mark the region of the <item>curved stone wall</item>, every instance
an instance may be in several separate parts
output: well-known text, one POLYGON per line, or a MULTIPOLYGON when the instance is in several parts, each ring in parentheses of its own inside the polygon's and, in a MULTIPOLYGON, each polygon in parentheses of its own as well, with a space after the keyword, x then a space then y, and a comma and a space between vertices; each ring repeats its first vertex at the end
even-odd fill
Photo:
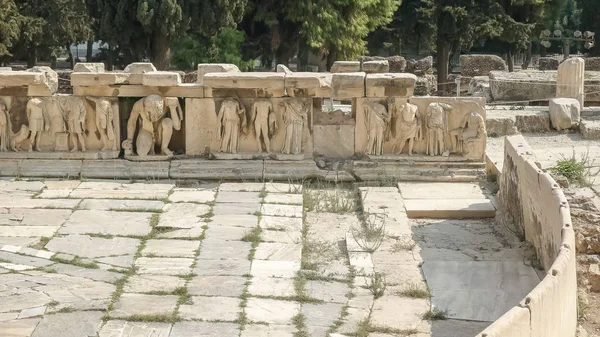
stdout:
POLYGON ((543 280, 519 303, 481 333, 477 337, 515 337, 519 336, 536 337, 574 337, 576 333, 577 317, 577 288, 574 232, 571 223, 569 206, 561 189, 549 174, 538 167, 533 152, 522 136, 506 136, 504 166, 499 183, 500 187, 499 202, 503 209, 501 221, 512 229, 516 234, 521 235, 534 246, 540 261, 547 272, 543 280))

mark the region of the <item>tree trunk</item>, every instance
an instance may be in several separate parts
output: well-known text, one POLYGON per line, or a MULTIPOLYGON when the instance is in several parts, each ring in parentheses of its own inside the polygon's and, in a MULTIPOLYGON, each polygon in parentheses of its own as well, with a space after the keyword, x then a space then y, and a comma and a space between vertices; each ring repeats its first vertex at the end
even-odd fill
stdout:
POLYGON ((75 60, 71 50, 71 43, 66 43, 65 47, 69 56, 70 62, 70 68, 73 69, 75 64, 75 60))
POLYGON ((333 50, 330 50, 327 56, 327 60, 326 65, 327 71, 329 71, 336 60, 337 58, 337 52, 335 49, 331 49, 333 50))
POLYGON ((93 54, 93 43, 94 41, 90 39, 90 40, 87 41, 86 58, 86 62, 92 62, 93 54))
POLYGON ((452 84, 448 84, 449 63, 450 57, 450 47, 449 43, 442 38, 438 36, 437 43, 437 61, 436 65, 438 77, 438 91, 445 92, 449 92, 448 88, 449 89, 452 84))
POLYGON ((306 39, 300 38, 299 42, 298 55, 298 62, 296 71, 306 71, 306 67, 308 64, 310 54, 311 50, 305 40, 306 39))
POLYGON ((286 66, 286 68, 289 64, 290 59, 292 58, 295 50, 294 46, 287 43, 281 43, 275 52, 276 64, 281 64, 286 66))
POLYGON ((525 59, 522 65, 522 70, 524 70, 528 69, 531 62, 532 56, 532 43, 530 40, 527 44, 526 54, 525 55, 525 59))
POLYGON ((509 73, 510 72, 514 72, 514 59, 512 51, 512 47, 508 47, 507 50, 507 54, 506 59, 509 73))
POLYGON ((168 70, 170 66, 170 37, 160 32, 156 31, 152 34, 151 48, 152 54, 152 62, 157 69, 158 70, 168 70))
POLYGON ((113 45, 109 44, 109 46, 107 58, 107 70, 109 71, 113 71, 114 69, 114 49, 113 45))
POLYGON ((28 47, 29 51, 27 61, 27 68, 31 68, 37 65, 37 48, 34 46, 33 46, 29 48, 28 47))

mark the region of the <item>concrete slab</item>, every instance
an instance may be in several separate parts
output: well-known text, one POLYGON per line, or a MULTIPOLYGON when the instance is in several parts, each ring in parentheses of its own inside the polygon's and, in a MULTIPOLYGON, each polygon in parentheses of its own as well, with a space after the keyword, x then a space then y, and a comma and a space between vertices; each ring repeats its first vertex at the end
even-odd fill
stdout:
POLYGON ((404 201, 406 212, 410 218, 443 218, 447 219, 458 218, 491 218, 495 216, 495 208, 489 199, 409 199, 404 201))
POLYGON ((539 278, 534 269, 525 265, 520 261, 425 261, 421 267, 432 295, 432 306, 441 310, 448 310, 448 318, 478 321, 494 321, 524 298, 539 282, 539 278))

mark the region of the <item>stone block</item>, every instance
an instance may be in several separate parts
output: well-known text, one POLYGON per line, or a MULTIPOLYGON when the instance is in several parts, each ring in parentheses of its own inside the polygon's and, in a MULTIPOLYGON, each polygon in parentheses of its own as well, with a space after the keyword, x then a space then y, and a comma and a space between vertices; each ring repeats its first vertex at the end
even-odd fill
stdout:
POLYGON ((556 91, 556 79, 557 73, 550 71, 526 71, 516 72, 492 71, 489 73, 490 81, 490 87, 492 96, 494 101, 510 101, 533 100, 546 100, 555 97, 556 91))
POLYGON ((71 82, 73 86, 99 86, 120 84, 124 84, 128 83, 130 74, 125 73, 118 73, 110 72, 112 73, 94 72, 96 73, 88 72, 73 72, 71 75, 71 82))
POLYGON ((74 72, 81 72, 96 73, 100 73, 105 72, 105 67, 104 63, 98 62, 100 63, 76 63, 73 69, 74 72))
POLYGON ((330 70, 331 73, 340 73, 359 72, 361 67, 359 61, 335 61, 330 70))
POLYGON ((42 84, 49 89, 51 93, 55 93, 58 88, 58 74, 53 70, 49 67, 45 66, 36 66, 26 70, 27 72, 40 73, 44 75, 44 79, 42 84))
POLYGON ((286 74, 285 79, 285 87, 288 95, 298 97, 306 97, 310 96, 319 97, 331 97, 332 74, 328 73, 302 72, 294 72, 296 73, 286 74))
POLYGON ((482 76, 487 76, 490 71, 507 71, 508 67, 503 59, 496 55, 474 54, 469 55, 461 55, 460 58, 461 76, 465 77, 482 76))
MULTIPOLYGON (((406 68, 406 72, 414 74, 418 76, 423 76, 427 74, 433 74, 433 56, 429 56, 418 60, 407 60, 406 68)), ((389 71, 392 72, 394 71, 389 71)))
POLYGON ((515 115, 515 125, 519 132, 543 132, 550 131, 550 116, 547 111, 519 111, 519 113, 515 115))
POLYGON ((179 73, 173 72, 168 72, 159 71, 147 73, 142 76, 142 84, 145 86, 156 86, 160 87, 165 86, 177 86, 181 84, 181 78, 179 73))
POLYGON ((373 61, 367 61, 362 63, 361 67, 361 71, 368 73, 366 74, 377 73, 385 73, 389 72, 389 62, 386 60, 377 60, 373 61))
POLYGON ((407 62, 404 57, 398 55, 394 56, 387 57, 375 56, 360 56, 360 62, 362 63, 370 61, 387 60, 389 65, 389 72, 396 73, 400 73, 404 72, 407 66, 407 62))
POLYGON ((495 215, 495 208, 489 199, 411 199, 404 201, 406 211, 409 217, 414 218, 493 218, 495 215))
POLYGON ((557 70, 559 66, 559 62, 558 59, 553 58, 549 57, 540 57, 538 61, 538 70, 544 71, 545 70, 557 70))
POLYGON ((233 64, 218 64, 198 64, 197 69, 197 83, 203 83, 204 75, 208 73, 236 73, 240 72, 239 68, 233 64))
POLYGON ((365 84, 367 97, 387 97, 391 96, 402 97, 412 97, 417 79, 415 74, 395 73, 388 73, 384 74, 367 74, 365 84))
POLYGON ((276 68, 276 72, 280 73, 291 74, 293 73, 288 67, 282 64, 278 64, 276 68))
POLYGON ((143 97, 151 95, 159 95, 163 97, 179 97, 200 98, 204 97, 204 87, 197 83, 185 83, 178 86, 164 87, 145 86, 141 85, 143 76, 142 74, 128 74, 128 84, 103 85, 85 86, 76 86, 72 89, 75 96, 88 96, 103 97, 107 96, 120 97, 143 97), (137 79, 138 84, 131 84, 137 79))
POLYGON ((507 135, 512 135, 517 133, 518 131, 515 125, 516 119, 514 115, 510 114, 509 115, 505 114, 501 111, 496 112, 488 110, 487 112, 486 125, 486 130, 489 137, 497 137, 507 135))
POLYGON ((591 140, 600 140, 600 121, 594 120, 582 120, 580 124, 580 132, 581 132, 584 139, 591 140))
POLYGON ((314 149, 315 156, 322 156, 334 158, 350 158, 354 155, 355 127, 354 125, 313 125, 314 149))
POLYGON ((124 70, 125 73, 138 74, 144 74, 149 72, 153 72, 157 71, 157 70, 152 63, 146 62, 135 62, 126 66, 124 70))
POLYGON ((170 315, 175 309, 177 304, 178 296, 172 295, 157 295, 135 294, 126 293, 121 296, 115 305, 114 310, 109 314, 113 317, 121 317, 126 318, 135 315, 170 315))
POLYGON ((568 129, 579 124, 580 116, 580 103, 577 99, 571 98, 554 98, 549 101, 550 120, 552 125, 556 130, 560 131, 564 129, 568 129))
POLYGON ((557 80, 556 97, 573 98, 578 100, 582 109, 584 106, 584 93, 585 69, 584 71, 585 63, 584 58, 577 57, 570 58, 562 62, 559 66, 557 76, 557 80))
POLYGON ((349 99, 359 97, 364 97, 365 93, 365 80, 366 74, 363 72, 347 72, 343 73, 334 73, 332 77, 332 91, 333 89, 332 97, 338 99, 349 99))
POLYGON ((216 89, 222 88, 223 89, 278 89, 282 90, 286 87, 284 85, 285 73, 268 72, 248 72, 246 73, 209 73, 204 75, 203 82, 204 86, 216 89))
POLYGON ((486 100, 486 102, 490 102, 494 100, 491 93, 489 76, 475 76, 470 80, 469 84, 468 93, 473 96, 478 97, 484 97, 486 100))
POLYGON ((9 72, 2 72, 0 76, 0 87, 15 87, 22 86, 37 85, 44 84, 45 78, 44 74, 40 73, 36 73, 21 71, 11 71, 9 72))

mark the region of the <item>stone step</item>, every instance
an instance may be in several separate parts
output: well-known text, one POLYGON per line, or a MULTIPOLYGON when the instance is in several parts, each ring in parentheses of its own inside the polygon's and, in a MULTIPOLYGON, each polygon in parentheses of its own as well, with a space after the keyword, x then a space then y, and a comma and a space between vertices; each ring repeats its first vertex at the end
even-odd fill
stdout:
POLYGON ((487 197, 490 193, 477 184, 471 183, 460 183, 456 182, 452 183, 445 182, 441 183, 404 183, 400 182, 398 187, 404 200, 404 204, 408 217, 413 218, 489 218, 495 216, 495 207, 487 197))
POLYGON ((403 201, 409 218, 439 218, 450 219, 473 218, 491 218, 495 217, 495 208, 489 199, 409 199, 403 201))

